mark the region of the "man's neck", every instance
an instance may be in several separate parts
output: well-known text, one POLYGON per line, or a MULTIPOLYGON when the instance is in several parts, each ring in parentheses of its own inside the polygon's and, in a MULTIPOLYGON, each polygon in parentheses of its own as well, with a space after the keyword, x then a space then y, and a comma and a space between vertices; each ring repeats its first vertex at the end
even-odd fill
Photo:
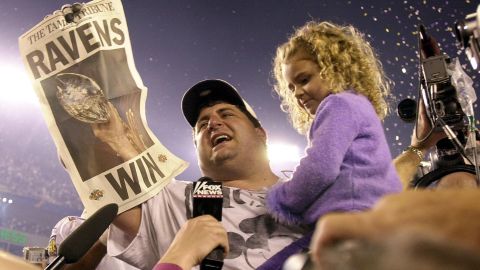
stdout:
POLYGON ((244 169, 238 171, 228 170, 221 171, 217 170, 213 173, 205 173, 205 175, 210 177, 215 180, 220 181, 226 186, 231 187, 250 190, 260 190, 269 187, 273 185, 278 181, 279 177, 274 174, 269 167, 262 169, 258 170, 254 170, 254 172, 250 173, 244 169))
POLYGON ((279 178, 274 174, 273 175, 273 172, 271 176, 256 178, 241 179, 229 180, 224 180, 222 181, 224 185, 224 186, 243 189, 248 190, 260 190, 266 188, 267 188, 273 185, 277 182, 279 178))

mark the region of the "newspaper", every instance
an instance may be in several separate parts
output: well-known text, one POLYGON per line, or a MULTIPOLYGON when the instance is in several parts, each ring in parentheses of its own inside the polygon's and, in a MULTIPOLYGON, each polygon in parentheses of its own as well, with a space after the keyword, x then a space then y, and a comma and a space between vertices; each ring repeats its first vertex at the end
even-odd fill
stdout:
POLYGON ((182 172, 189 165, 174 155, 160 143, 148 126, 145 117, 145 104, 147 91, 135 67, 127 25, 121 0, 97 0, 81 5, 81 9, 75 13, 56 12, 48 16, 18 39, 21 56, 40 102, 42 111, 50 132, 59 152, 60 160, 65 166, 88 213, 92 213, 107 203, 118 203, 120 213, 140 204, 159 192, 175 176, 182 172), (65 14, 73 18, 73 22, 67 22, 65 14))

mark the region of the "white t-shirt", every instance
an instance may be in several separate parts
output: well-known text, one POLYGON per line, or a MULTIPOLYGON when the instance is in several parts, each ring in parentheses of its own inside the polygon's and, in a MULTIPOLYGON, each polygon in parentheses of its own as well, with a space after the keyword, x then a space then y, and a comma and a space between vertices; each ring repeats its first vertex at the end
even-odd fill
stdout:
MULTIPOLYGON (((56 224, 52 230, 48 247, 49 259, 50 264, 57 255, 58 248, 63 241, 79 226, 84 222, 83 218, 75 216, 67 216, 62 219, 56 224)), ((96 269, 99 270, 138 270, 138 269, 118 259, 112 257, 107 254, 103 258, 100 262, 96 269)))
MULTIPOLYGON (((265 201, 266 191, 252 191, 233 188, 223 187, 223 193, 224 197, 222 223, 228 233, 230 252, 224 262, 223 270, 236 269, 242 270, 255 269, 271 257, 294 241, 302 237, 306 230, 298 227, 291 227, 275 222, 271 216, 266 213, 265 201)), ((114 225, 110 226, 109 238, 107 243, 109 255, 117 257, 141 269, 151 270, 160 258, 166 251, 183 223, 192 216, 192 182, 174 181, 163 189, 159 194, 142 204, 142 218, 139 230, 135 238, 130 243, 123 232, 114 225)))

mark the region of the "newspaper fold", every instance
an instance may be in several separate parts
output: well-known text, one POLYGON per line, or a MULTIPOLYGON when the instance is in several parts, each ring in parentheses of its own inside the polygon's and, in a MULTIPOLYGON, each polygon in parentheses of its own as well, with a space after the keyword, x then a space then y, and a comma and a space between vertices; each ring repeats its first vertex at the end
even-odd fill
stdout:
POLYGON ((61 160, 65 165, 87 212, 92 213, 106 204, 118 203, 120 213, 141 203, 160 191, 172 178, 180 173, 187 167, 187 163, 178 158, 162 145, 147 125, 145 117, 145 104, 147 91, 135 67, 125 15, 120 0, 96 0, 83 5, 80 11, 73 15, 73 22, 67 24, 64 12, 57 12, 47 17, 19 38, 21 56, 39 99, 44 117, 58 150, 61 160))

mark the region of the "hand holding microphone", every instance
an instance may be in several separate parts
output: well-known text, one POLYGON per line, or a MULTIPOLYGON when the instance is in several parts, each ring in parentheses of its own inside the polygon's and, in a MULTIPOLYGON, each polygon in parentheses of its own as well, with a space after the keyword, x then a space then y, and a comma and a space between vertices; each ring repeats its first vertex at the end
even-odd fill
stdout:
POLYGON ((190 269, 194 266, 199 265, 201 270, 206 270, 221 269, 223 265, 223 259, 228 252, 229 248, 227 233, 220 221, 222 217, 223 198, 222 187, 221 183, 215 182, 211 179, 207 177, 203 177, 194 183, 193 192, 193 218, 187 221, 180 229, 167 251, 160 260, 159 263, 170 263, 178 265, 183 269, 190 269))
POLYGON ((164 256, 160 259, 159 263, 172 263, 177 265, 184 269, 191 269, 193 266, 201 264, 202 261, 211 251, 220 246, 227 255, 229 248, 227 233, 222 224, 210 215, 203 215, 189 220, 184 224, 176 235, 173 241, 164 256))

